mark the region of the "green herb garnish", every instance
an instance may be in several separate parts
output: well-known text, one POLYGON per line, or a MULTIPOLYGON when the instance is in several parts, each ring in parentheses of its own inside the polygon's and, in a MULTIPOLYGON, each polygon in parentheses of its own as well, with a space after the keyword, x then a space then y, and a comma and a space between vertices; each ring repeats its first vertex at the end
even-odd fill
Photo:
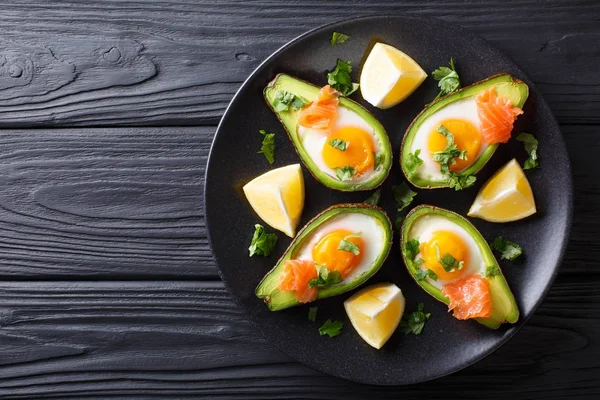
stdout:
POLYGON ((472 175, 458 175, 450 172, 449 184, 449 188, 453 188, 457 191, 465 189, 473 185, 476 181, 476 177, 472 175))
MULTIPOLYGON (((416 271, 416 277, 418 281, 423 281, 426 277, 430 277, 432 280, 436 281, 438 280, 438 276, 435 272, 430 269, 425 269, 425 270, 418 268, 416 271)), ((415 265, 419 266, 419 265, 423 264, 424 260, 420 258, 415 263, 415 265)))
POLYGON ((490 266, 487 266, 485 272, 485 277, 491 277, 502 274, 498 266, 494 265, 490 266))
POLYGON ((419 156, 421 150, 417 149, 414 153, 409 153, 405 163, 404 164, 407 174, 409 177, 413 177, 416 173, 417 170, 419 166, 423 164, 423 161, 419 156))
POLYGON ((424 312, 424 303, 418 303, 417 311, 412 312, 407 315, 405 314, 402 319, 398 327, 398 329, 406 334, 412 333, 416 335, 421 334, 424 327, 426 321, 430 318, 431 314, 424 312))
POLYGON ((464 267, 464 263, 463 261, 459 261, 455 258, 449 253, 446 253, 437 261, 441 264, 445 271, 450 272, 452 272, 456 270, 460 270, 464 267))
POLYGON ((447 141, 445 149, 443 151, 433 152, 433 160, 439 163, 441 171, 444 174, 449 175, 450 173, 449 167, 455 164, 457 157, 462 160, 466 160, 466 150, 460 151, 454 141, 454 137, 452 133, 446 128, 442 124, 437 128, 437 132, 445 136, 447 141))
POLYGON ((412 239, 406 242, 404 252, 406 259, 413 261, 416 256, 420 252, 419 248, 419 244, 420 244, 418 239, 412 239))
POLYGON ((427 269, 427 274, 432 280, 436 281, 438 280, 438 276, 435 272, 430 269, 427 269))
POLYGON ((353 83, 350 74, 352 70, 350 61, 345 61, 338 59, 336 66, 331 72, 328 72, 327 76, 328 84, 333 88, 340 92, 343 96, 348 96, 354 92, 358 89, 359 85, 358 83, 353 83))
POLYGON ((310 288, 315 287, 321 288, 325 288, 338 283, 342 282, 343 279, 340 272, 336 270, 330 271, 325 267, 315 264, 316 269, 318 274, 317 277, 312 279, 308 281, 308 285, 310 288))
POLYGON ((327 335, 331 338, 332 338, 339 335, 343 326, 342 322, 336 320, 332 322, 332 321, 328 319, 319 329, 320 336, 327 335))
POLYGON ((519 141, 523 142, 525 149, 529 156, 526 160, 523 165, 523 170, 531 169, 539 167, 538 154, 538 140, 532 135, 528 133, 521 133, 515 138, 519 141))
POLYGON ((522 249, 517 243, 502 239, 502 236, 498 236, 491 244, 491 248, 501 253, 501 259, 512 261, 519 257, 523 253, 522 249))
POLYGON ((359 246, 352 242, 347 239, 349 239, 353 237, 358 237, 361 235, 359 234, 355 234, 353 235, 349 235, 343 238, 338 246, 338 250, 346 251, 351 253, 355 255, 359 255, 360 254, 360 250, 359 246))
POLYGON ((381 191, 382 190, 378 189, 370 195, 364 202, 364 203, 374 205, 378 205, 381 195, 381 191))
POLYGON ((378 168, 384 160, 384 158, 383 153, 374 153, 374 170, 377 170, 378 168))
POLYGON ((300 96, 298 96, 284 90, 277 90, 274 99, 271 103, 275 112, 289 111, 290 107, 294 110, 298 110, 302 108, 310 102, 308 100, 300 96))
POLYGON ((436 97, 432 102, 443 96, 453 92, 461 88, 461 84, 459 76, 456 70, 453 58, 450 59, 449 67, 441 66, 436 69, 432 72, 433 78, 438 81, 438 86, 440 89, 440 91, 436 97))
POLYGON ((316 307, 310 307, 309 309, 308 316, 308 320, 315 322, 317 314, 318 307, 314 306, 316 307))
POLYGON ((277 235, 274 233, 266 233, 263 226, 259 224, 255 224, 255 229, 249 249, 249 256, 251 257, 255 255, 269 256, 273 250, 277 242, 277 235))
POLYGON ((349 166, 345 166, 342 168, 334 168, 336 175, 340 181, 351 181, 353 176, 354 175, 356 171, 353 167, 349 166))
POLYGON ((400 211, 407 207, 413 200, 417 193, 411 190, 406 183, 407 182, 402 182, 402 184, 396 186, 392 186, 392 189, 394 197, 399 206, 398 211, 400 211))
POLYGON ((351 38, 347 35, 339 32, 333 32, 331 37, 330 44, 333 46, 345 43, 346 42, 351 38))
POLYGON ((275 133, 268 133, 262 129, 258 131, 263 135, 263 139, 261 149, 257 154, 263 154, 269 163, 269 164, 273 164, 275 161, 275 133))
POLYGON ((349 143, 340 139, 332 139, 328 141, 328 143, 330 146, 335 148, 341 151, 345 151, 347 148, 348 144, 349 143))

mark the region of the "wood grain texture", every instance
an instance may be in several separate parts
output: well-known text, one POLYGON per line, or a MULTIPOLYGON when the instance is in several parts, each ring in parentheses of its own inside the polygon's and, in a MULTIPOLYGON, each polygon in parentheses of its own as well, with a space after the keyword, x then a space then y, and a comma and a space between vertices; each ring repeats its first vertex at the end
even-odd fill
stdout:
POLYGON ((449 0, 402 2, 392 1, 373 1, 366 6, 360 1, 330 2, 318 0, 268 1, 101 1, 79 1, 20 3, 1 1, 2 21, 0 28, 0 127, 120 125, 205 125, 217 122, 231 97, 253 69, 270 54, 289 40, 308 30, 333 21, 367 15, 405 15, 435 17, 460 25, 490 41, 514 59, 539 86, 559 120, 564 123, 600 123, 600 78, 597 72, 600 34, 597 29, 600 4, 596 1, 556 1, 540 3, 534 0, 498 2, 494 0, 458 2, 449 0))
POLYGON ((310 399, 419 398, 468 399, 515 398, 586 399, 600 394, 600 359, 586 355, 600 353, 600 289, 597 285, 564 278, 555 284, 539 311, 515 338, 484 361, 452 376, 416 386, 381 388, 357 385, 331 378, 292 361, 258 336, 218 282, 96 282, 34 282, 24 286, 20 282, 0 283, 0 377, 0 397, 4 399, 59 398, 103 398, 310 399))
POLYGON ((199 278, 215 278, 216 273, 208 245, 202 213, 202 183, 206 161, 214 128, 128 128, 124 129, 13 130, 0 132, 0 232, 0 274, 6 279, 29 277, 35 279, 53 279, 73 277, 98 279, 199 278))

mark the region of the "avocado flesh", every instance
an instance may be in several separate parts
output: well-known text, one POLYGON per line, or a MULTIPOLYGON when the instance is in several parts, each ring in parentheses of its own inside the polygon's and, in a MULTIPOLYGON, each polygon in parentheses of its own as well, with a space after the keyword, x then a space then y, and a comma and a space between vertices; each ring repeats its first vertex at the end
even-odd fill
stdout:
POLYGON ((366 281, 376 273, 382 265, 388 255, 392 240, 392 228, 390 220, 382 209, 362 203, 356 204, 342 204, 330 207, 318 215, 303 227, 271 271, 268 272, 258 285, 255 291, 256 296, 264 300, 269 310, 276 311, 302 304, 296 300, 294 292, 280 290, 279 286, 281 273, 283 269, 284 262, 295 257, 298 250, 311 239, 314 232, 323 224, 343 213, 361 213, 374 219, 383 228, 384 236, 380 239, 384 242, 383 249, 374 262, 368 269, 358 276, 348 278, 340 283, 327 288, 319 289, 317 300, 341 294, 357 287, 366 281))
MULTIPOLYGON (((403 260, 409 272, 415 281, 428 293, 441 302, 449 305, 449 299, 443 294, 441 290, 432 285, 426 280, 416 280, 416 269, 412 262, 408 261, 405 252, 405 247, 412 224, 419 218, 432 213, 448 219, 465 229, 475 240, 487 266, 496 266, 500 269, 499 265, 486 241, 476 228, 467 220, 454 212, 428 205, 422 205, 413 209, 407 216, 402 226, 401 245, 403 260)), ((487 278, 490 291, 492 311, 490 317, 475 319, 481 324, 492 329, 496 329, 505 322, 515 324, 519 317, 519 311, 514 297, 503 274, 487 278)))
MULTIPOLYGON (((522 108, 528 97, 529 90, 527 84, 515 78, 508 74, 498 74, 457 91, 440 99, 424 109, 413 121, 407 130, 400 150, 401 158, 400 163, 403 171, 407 179, 415 186, 421 188, 438 188, 449 187, 447 180, 431 180, 421 176, 417 173, 411 176, 405 167, 406 161, 410 154, 415 134, 426 119, 448 105, 461 100, 476 96, 480 92, 493 86, 496 87, 497 96, 508 98, 514 106, 522 108)), ((476 161, 457 174, 461 176, 474 175, 482 169, 496 151, 498 144, 493 144, 488 146, 484 152, 480 155, 476 161)))
POLYGON ((310 102, 314 100, 319 92, 320 88, 316 86, 286 74, 279 74, 268 85, 263 92, 266 102, 281 122, 301 159, 310 172, 319 182, 332 189, 343 191, 358 191, 374 189, 382 183, 388 175, 392 162, 392 149, 386 131, 376 118, 359 104, 345 97, 339 97, 339 106, 344 107, 358 114, 372 128, 379 143, 380 152, 382 159, 373 177, 367 181, 362 182, 342 181, 322 171, 306 152, 298 135, 298 121, 300 110, 295 110, 291 107, 286 111, 275 112, 272 105, 279 90, 283 90, 305 99, 310 102))

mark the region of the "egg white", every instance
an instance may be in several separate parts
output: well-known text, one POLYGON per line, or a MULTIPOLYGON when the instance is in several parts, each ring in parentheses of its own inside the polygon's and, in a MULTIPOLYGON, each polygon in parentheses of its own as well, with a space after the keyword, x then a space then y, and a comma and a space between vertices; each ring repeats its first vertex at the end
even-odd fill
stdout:
MULTIPOLYGON (((328 138, 323 135, 322 131, 316 130, 298 125, 298 133, 301 143, 308 155, 321 171, 334 178, 337 179, 335 170, 327 166, 322 156, 322 152, 323 146, 327 145, 328 138)), ((360 116, 355 112, 344 107, 337 106, 337 117, 332 122, 330 129, 334 132, 342 127, 351 126, 359 128, 371 135, 374 145, 375 152, 380 152, 382 147, 380 142, 374 132, 373 128, 360 116)), ((369 181, 376 173, 375 169, 364 173, 359 176, 353 177, 352 181, 358 183, 369 181)))
MULTIPOLYGON (((484 260, 480 249, 475 240, 464 228, 452 221, 444 217, 436 215, 426 215, 417 219, 412 225, 408 233, 408 240, 418 239, 420 243, 428 242, 435 231, 444 231, 451 232, 459 236, 463 241, 467 247, 469 255, 469 263, 464 267, 460 276, 451 280, 447 280, 439 279, 435 281, 429 277, 425 278, 428 283, 441 290, 444 285, 466 276, 477 273, 483 276, 485 275, 486 264, 484 260)), ((421 252, 414 258, 416 260, 422 257, 421 252)), ((423 263, 420 268, 426 271, 426 267, 423 263)))
MULTIPOLYGON (((410 152, 414 153, 417 149, 421 150, 419 157, 424 161, 417 171, 420 176, 432 181, 444 181, 448 178, 441 173, 439 163, 435 162, 432 155, 428 149, 428 138, 432 131, 437 130, 442 121, 449 119, 458 119, 467 121, 471 123, 480 131, 480 119, 477 110, 477 104, 474 97, 457 101, 439 110, 427 118, 418 129, 411 145, 410 152)), ((480 150, 476 158, 477 158, 484 152, 488 145, 482 139, 480 150)))
POLYGON ((332 231, 342 229, 361 234, 364 245, 360 250, 362 254, 362 258, 360 262, 345 279, 345 281, 351 280, 359 276, 368 271, 383 250, 385 233, 383 226, 374 218, 361 213, 343 213, 330 219, 317 228, 312 234, 309 240, 304 243, 298 250, 294 258, 302 260, 313 260, 312 255, 313 248, 321 238, 332 231))

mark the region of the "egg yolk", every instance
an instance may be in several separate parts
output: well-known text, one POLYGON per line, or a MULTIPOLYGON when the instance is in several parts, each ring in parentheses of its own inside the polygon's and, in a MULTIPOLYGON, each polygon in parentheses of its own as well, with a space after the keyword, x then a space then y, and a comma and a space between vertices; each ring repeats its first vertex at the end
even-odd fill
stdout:
POLYGON ((326 165, 331 168, 341 168, 349 166, 355 169, 357 176, 374 168, 374 143, 371 135, 358 127, 346 126, 332 133, 328 138, 322 150, 322 156, 326 165), (347 143, 347 148, 343 151, 330 145, 329 140, 338 139, 347 143))
POLYGON ((466 269, 469 261, 469 254, 467 246, 463 240, 456 234, 448 231, 437 231, 432 233, 431 238, 426 242, 420 243, 420 251, 426 267, 436 273, 439 279, 446 280, 450 280, 458 278, 466 269), (458 262, 463 261, 464 265, 461 270, 455 269, 451 272, 446 271, 442 265, 438 260, 438 250, 439 248, 439 257, 441 258, 447 253, 451 254, 458 262))
POLYGON ((315 263, 325 267, 331 271, 335 270, 339 271, 344 279, 360 262, 364 249, 364 242, 361 237, 352 237, 345 239, 353 243, 358 246, 360 254, 356 255, 351 252, 343 250, 338 250, 341 241, 346 237, 355 233, 347 230, 339 229, 330 232, 323 236, 314 246, 312 250, 312 256, 315 263))
POLYGON ((439 125, 443 125, 447 129, 453 134, 454 141, 460 151, 466 150, 466 160, 462 160, 457 157, 455 158, 456 164, 450 165, 449 169, 453 172, 461 171, 467 167, 475 161, 479 153, 481 146, 481 135, 477 128, 471 123, 465 120, 455 119, 448 119, 443 121, 432 130, 428 138, 428 150, 432 153, 445 150, 447 143, 447 138, 437 131, 439 125))

